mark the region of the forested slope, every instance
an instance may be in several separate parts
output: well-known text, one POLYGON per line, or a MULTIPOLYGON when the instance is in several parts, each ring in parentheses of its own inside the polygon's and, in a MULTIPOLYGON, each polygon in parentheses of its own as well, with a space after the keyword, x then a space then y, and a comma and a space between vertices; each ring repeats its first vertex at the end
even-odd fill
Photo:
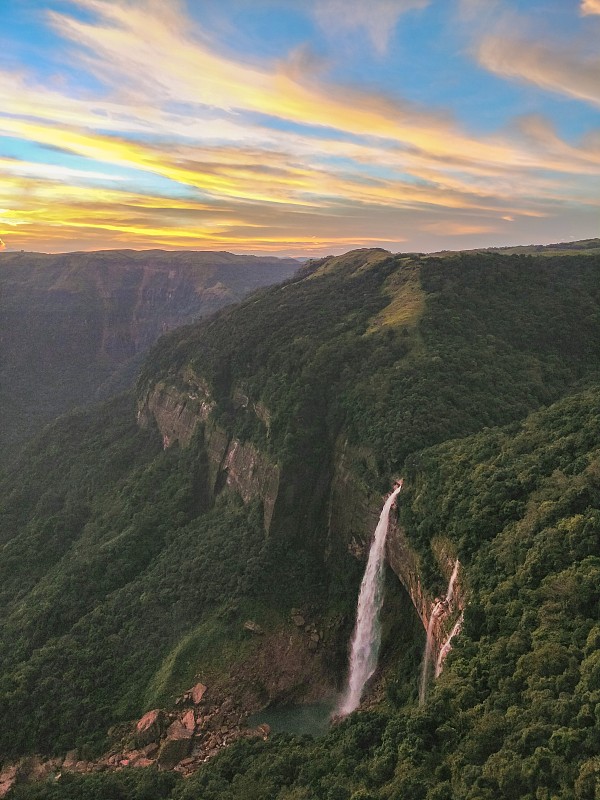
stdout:
MULTIPOLYGON (((238 743, 174 792, 173 798, 392 798, 593 797, 597 634, 598 453, 600 336, 600 268, 597 257, 462 255, 445 258, 391 256, 383 251, 360 251, 308 265, 300 276, 160 340, 145 362, 135 402, 144 409, 157 386, 170 389, 193 418, 199 386, 207 399, 187 447, 176 444, 163 451, 157 429, 136 429, 132 396, 60 419, 39 438, 0 487, 2 681, 0 685, 3 755, 62 752, 75 745, 90 755, 106 744, 106 729, 173 699, 199 675, 236 675, 248 706, 273 699, 263 675, 247 671, 270 636, 289 636, 292 606, 306 607, 329 636, 312 664, 324 691, 340 681, 361 568, 345 542, 332 537, 329 497, 341 440, 363 455, 352 466, 372 492, 385 492, 393 475, 405 475, 399 520, 423 563, 423 580, 435 589, 442 581, 429 547, 432 537, 443 533, 456 549, 468 579, 470 596, 463 632, 425 706, 415 707, 408 660, 387 667, 387 703, 342 724, 321 741, 278 740, 238 743), (270 462, 279 473, 275 512, 267 534, 260 497, 242 498, 215 475, 211 459, 218 436, 270 462), (266 638, 247 636, 242 625, 249 617, 262 626, 266 638)), ((14 789, 15 797, 100 795, 166 797, 171 787, 140 774, 140 779, 118 775, 65 778, 63 788, 14 789)), ((310 683, 310 669, 286 689, 298 698, 310 683)))

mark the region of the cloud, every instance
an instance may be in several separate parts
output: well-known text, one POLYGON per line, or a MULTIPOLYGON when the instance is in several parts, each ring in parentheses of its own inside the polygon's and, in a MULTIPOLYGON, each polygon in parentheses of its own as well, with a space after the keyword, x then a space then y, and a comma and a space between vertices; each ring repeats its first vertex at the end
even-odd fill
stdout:
POLYGON ((496 74, 534 84, 544 89, 584 101, 595 106, 600 106, 600 57, 596 51, 587 56, 583 54, 581 47, 562 47, 557 43, 537 42, 510 35, 490 35, 483 38, 478 48, 477 53, 480 64, 496 74))
MULTIPOLYGON (((221 113, 231 122, 241 122, 240 114, 259 114, 299 125, 308 125, 355 136, 384 139, 427 153, 430 157, 451 158, 461 157, 468 161, 507 166, 525 165, 535 160, 535 154, 525 153, 505 140, 470 136, 453 123, 448 115, 401 100, 315 80, 313 75, 302 77, 293 63, 249 64, 218 53, 205 36, 191 39, 191 21, 177 13, 175 4, 166 10, 158 4, 117 5, 100 0, 78 0, 78 4, 97 13, 100 18, 97 22, 83 22, 55 12, 50 16, 58 31, 84 48, 83 63, 94 75, 120 89, 126 75, 131 105, 145 109, 149 106, 168 108, 175 103, 189 105, 189 117, 204 117, 221 113), (145 30, 142 39, 139 30, 145 30)), ((377 144, 385 149, 385 141, 377 144)))
MULTIPOLYGON (((33 142, 48 163, 0 159, 0 169, 5 177, 0 187, 0 235, 31 249, 43 238, 45 249, 104 246, 214 248, 302 254, 378 245, 393 248, 408 239, 412 249, 424 249, 426 236, 467 236, 490 231, 544 224, 569 207, 591 208, 599 202, 595 188, 600 172, 600 140, 591 134, 577 145, 565 143, 542 117, 527 117, 501 135, 473 136, 442 110, 427 109, 399 98, 364 92, 327 81, 328 66, 302 47, 281 61, 248 61, 228 53, 186 17, 179 3, 71 0, 86 11, 85 22, 65 14, 51 14, 53 27, 72 43, 68 58, 103 88, 83 94, 65 82, 46 87, 25 73, 0 73, 0 135, 33 142)), ((390 3, 388 21, 409 9, 426 3, 390 3)), ((366 3, 345 4, 349 19, 359 19, 366 3)))
POLYGON ((387 51, 392 34, 401 16, 411 10, 423 9, 429 4, 430 0, 370 0, 366 2, 362 0, 316 0, 314 7, 314 15, 319 25, 328 35, 338 37, 345 32, 362 31, 366 32, 377 52, 383 54, 387 51))
POLYGON ((600 0, 581 0, 581 4, 580 9, 582 15, 591 15, 600 14, 600 0))
POLYGON ((489 225, 463 223, 459 221, 452 221, 448 220, 429 223, 422 225, 421 229, 439 236, 453 236, 466 235, 487 234, 496 232, 496 228, 489 225))
POLYGON ((6 249, 6 246, 3 240, 0 237, 0 251, 6 249))

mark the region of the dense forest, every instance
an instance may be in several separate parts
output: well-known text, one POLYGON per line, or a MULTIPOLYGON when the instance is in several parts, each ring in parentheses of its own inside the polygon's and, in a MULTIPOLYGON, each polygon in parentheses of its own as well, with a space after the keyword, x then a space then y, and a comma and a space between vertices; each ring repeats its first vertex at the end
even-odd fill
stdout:
MULTIPOLYGON (((304 695, 290 684, 288 697, 270 695, 267 678, 252 667, 268 637, 291 633, 290 613, 298 606, 328 633, 312 669, 324 692, 339 689, 362 567, 345 542, 332 540, 328 498, 341 440, 363 456, 351 467, 371 495, 384 494, 396 474, 406 478, 398 509, 399 523, 421 559, 423 580, 435 593, 443 583, 430 543, 441 532, 452 544, 468 576, 469 599, 462 632, 423 706, 416 699, 418 656, 424 635, 396 578, 391 572, 380 692, 370 705, 317 739, 279 734, 235 742, 185 781, 153 768, 63 775, 59 781, 13 787, 10 798, 122 798, 331 800, 541 798, 598 797, 600 560, 598 550, 600 483, 600 263, 597 255, 457 254, 449 257, 397 256, 376 249, 311 263, 283 285, 260 290, 239 304, 160 339, 145 361, 136 392, 61 418, 43 431, 0 482, 0 637, 0 752, 7 761, 29 753, 62 754, 74 746, 89 760, 111 745, 121 728, 152 707, 169 707, 199 676, 231 693, 235 676, 242 711, 304 695), (265 533, 261 500, 244 498, 209 479, 215 430, 264 454, 280 470, 278 497, 271 530, 265 533), (200 376, 212 399, 210 417, 198 423, 189 445, 164 448, 157 428, 136 426, 135 411, 157 384, 189 396, 190 375, 200 376), (265 636, 250 636, 242 624, 253 619, 265 636)), ((311 683, 311 667, 296 680, 311 683)))

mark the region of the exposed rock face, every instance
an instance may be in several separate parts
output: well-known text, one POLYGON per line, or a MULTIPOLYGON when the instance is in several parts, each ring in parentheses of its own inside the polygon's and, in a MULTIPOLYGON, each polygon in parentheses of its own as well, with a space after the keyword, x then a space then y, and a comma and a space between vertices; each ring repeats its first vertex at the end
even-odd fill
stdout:
MULTIPOLYGON (((336 449, 335 470, 332 482, 329 534, 332 540, 343 542, 348 550, 356 557, 366 560, 370 542, 381 512, 382 496, 371 491, 367 482, 359 477, 359 472, 369 471, 369 451, 357 450, 341 440, 336 449)), ((408 593, 426 631, 430 617, 438 599, 423 585, 420 557, 412 547, 405 533, 397 524, 392 513, 386 544, 386 553, 388 562, 408 593)), ((433 658, 434 664, 466 602, 466 590, 463 571, 459 568, 450 602, 445 604, 433 630, 434 641, 433 658)), ((442 573, 448 582, 455 566, 456 558, 451 543, 442 537, 438 537, 432 541, 433 552, 442 573)), ((398 502, 403 502, 400 494, 398 502)))
MULTIPOLYGON (((156 420, 166 448, 178 440, 184 446, 189 443, 197 425, 205 423, 205 439, 209 460, 210 482, 213 495, 226 487, 238 493, 246 504, 258 496, 264 502, 265 531, 269 530, 279 490, 280 469, 251 443, 241 443, 211 422, 210 415, 214 405, 207 384, 189 371, 184 374, 185 390, 159 384, 150 391, 139 405, 138 420, 144 426, 152 416, 156 420)), ((366 558, 371 537, 379 518, 382 501, 381 495, 371 489, 369 477, 375 476, 372 454, 367 450, 354 448, 342 439, 336 444, 329 510, 329 541, 343 546, 359 559, 366 558)), ((388 561, 408 593, 425 629, 437 601, 422 583, 420 559, 405 534, 394 522, 392 517, 386 548, 388 561)), ((433 656, 437 658, 466 602, 463 575, 459 572, 451 601, 445 604, 434 630, 435 648, 433 656)), ((443 575, 449 580, 456 563, 451 544, 439 536, 431 545, 443 575)), ((243 392, 235 389, 234 400, 237 407, 249 408, 252 402, 243 392)), ((299 628, 305 623, 299 612, 292 620, 299 628)), ((269 419, 268 411, 261 405, 261 417, 269 419)), ((312 640, 311 649, 316 649, 317 641, 312 640)))
POLYGON ((244 443, 232 438, 227 432, 210 421, 210 414, 215 405, 206 382, 188 370, 182 377, 185 389, 158 383, 143 397, 138 406, 138 423, 144 428, 153 417, 162 436, 165 449, 178 441, 183 447, 188 445, 198 425, 205 422, 205 443, 209 460, 209 476, 210 490, 213 496, 226 488, 238 493, 246 504, 259 497, 264 505, 264 530, 269 531, 277 498, 280 479, 280 467, 252 444, 244 443))
POLYGON ((396 523, 392 521, 388 534, 386 550, 388 562, 406 589, 426 631, 432 613, 437 604, 436 623, 433 627, 432 633, 434 638, 433 661, 437 661, 441 650, 447 640, 458 617, 465 607, 467 600, 464 573, 453 552, 451 543, 442 537, 436 537, 432 542, 432 551, 448 584, 456 566, 456 573, 451 592, 451 596, 439 598, 433 597, 422 584, 419 555, 413 550, 405 533, 396 523))
POLYGON ((207 386, 201 379, 189 374, 185 392, 163 384, 157 384, 138 407, 138 422, 144 428, 153 416, 163 438, 163 443, 166 448, 178 441, 182 446, 188 445, 198 424, 207 420, 214 405, 207 386))
POLYGON ((138 747, 142 747, 158 740, 164 731, 167 724, 167 718, 163 711, 159 709, 155 709, 148 712, 137 722, 135 733, 135 740, 138 747))
POLYGON ((18 772, 19 768, 17 764, 9 764, 0 771, 0 798, 5 797, 13 786, 17 781, 18 772))

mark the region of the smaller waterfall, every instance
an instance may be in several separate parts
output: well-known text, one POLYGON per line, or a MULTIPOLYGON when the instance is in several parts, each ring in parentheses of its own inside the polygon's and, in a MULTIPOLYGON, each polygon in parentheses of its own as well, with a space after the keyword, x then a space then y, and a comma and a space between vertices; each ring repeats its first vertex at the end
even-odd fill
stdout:
POLYGON ((422 664, 419 686, 419 704, 424 703, 425 699, 428 681, 429 669, 432 657, 434 642, 434 630, 440 616, 444 613, 445 607, 445 601, 440 599, 436 601, 432 609, 428 623, 426 639, 426 644, 424 656, 422 664))
POLYGON ((454 626, 449 636, 441 648, 437 659, 435 671, 435 677, 437 678, 441 673, 445 659, 452 648, 452 641, 456 635, 460 633, 463 621, 463 614, 462 612, 454 626))
MULTIPOLYGON (((421 671, 419 686, 419 701, 421 705, 425 700, 430 669, 435 641, 435 629, 440 619, 450 611, 460 564, 456 558, 452 573, 450 577, 446 593, 442 598, 437 599, 432 609, 427 628, 426 645, 421 671)), ((435 678, 439 675, 444 660, 451 647, 450 643, 453 636, 457 633, 460 627, 455 631, 454 629, 438 655, 435 666, 435 678), (448 649, 442 658, 442 652, 447 645, 448 649)), ((462 623, 462 614, 460 619, 462 623)))
POLYGON ((402 488, 402 480, 385 501, 370 550, 367 566, 361 584, 357 609, 357 618, 351 648, 348 686, 339 704, 336 714, 340 716, 347 716, 359 706, 365 685, 376 669, 381 637, 379 622, 379 614, 383 600, 383 589, 385 542, 389 524, 389 515, 396 496, 402 488))
POLYGON ((445 600, 447 605, 450 606, 453 598, 455 585, 458 574, 460 563, 458 559, 456 559, 453 571, 450 578, 447 591, 445 600))

